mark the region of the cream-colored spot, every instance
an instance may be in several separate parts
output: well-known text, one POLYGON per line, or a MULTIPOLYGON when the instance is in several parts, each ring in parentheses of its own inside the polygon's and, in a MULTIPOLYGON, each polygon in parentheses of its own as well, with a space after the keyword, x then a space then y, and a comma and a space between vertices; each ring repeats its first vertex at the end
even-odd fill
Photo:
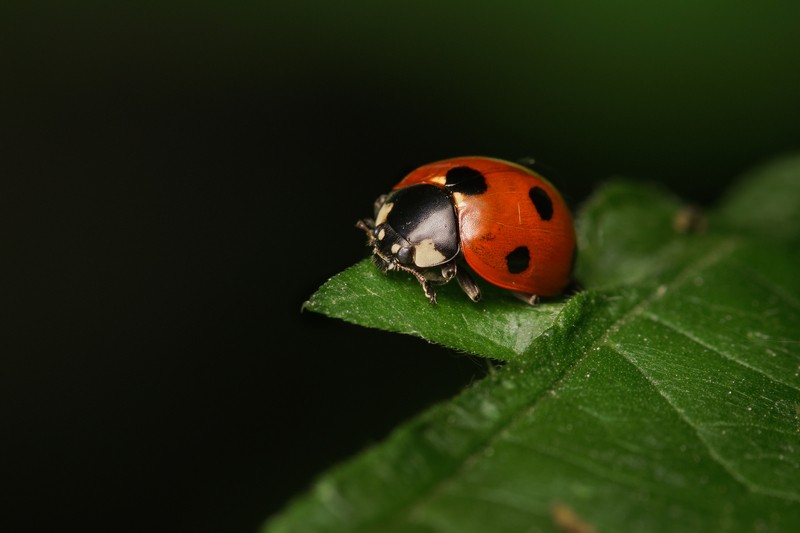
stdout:
POLYGON ((425 239, 415 246, 415 263, 419 268, 424 268, 438 265, 446 261, 447 258, 439 251, 435 247, 434 243, 432 239, 425 239))
POLYGON ((463 206, 465 200, 465 196, 463 193, 457 192, 453 192, 452 195, 455 204, 460 207, 463 206))
POLYGON ((395 243, 396 244, 393 244, 391 248, 391 252, 394 254, 398 254, 397 253, 400 249, 401 248, 399 244, 395 243))
POLYGON ((393 203, 385 203, 380 209, 376 217, 375 224, 376 226, 384 223, 386 220, 394 205, 393 203))
POLYGON ((385 229, 381 228, 377 236, 378 240, 383 240, 385 236, 385 229))
POLYGON ((446 182, 446 175, 441 175, 430 179, 430 181, 439 185, 444 186, 445 186, 446 182))

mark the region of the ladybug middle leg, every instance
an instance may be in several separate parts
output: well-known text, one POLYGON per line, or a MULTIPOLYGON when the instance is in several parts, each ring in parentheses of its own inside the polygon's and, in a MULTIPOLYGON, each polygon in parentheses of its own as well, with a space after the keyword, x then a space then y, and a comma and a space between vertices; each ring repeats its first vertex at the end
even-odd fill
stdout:
POLYGON ((473 302, 478 302, 481 298, 481 292, 479 288, 475 283, 472 277, 464 267, 456 270, 456 278, 461 289, 473 302))

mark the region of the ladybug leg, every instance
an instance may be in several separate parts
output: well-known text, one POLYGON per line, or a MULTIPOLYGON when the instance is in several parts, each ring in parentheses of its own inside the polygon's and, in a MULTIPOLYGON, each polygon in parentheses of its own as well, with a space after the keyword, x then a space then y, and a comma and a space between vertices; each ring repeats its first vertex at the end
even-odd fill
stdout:
POLYGON ((398 270, 406 272, 414 276, 420 284, 425 295, 431 304, 436 304, 436 294, 431 280, 427 279, 423 273, 413 268, 411 268, 395 263, 393 267, 398 270))
POLYGON ((573 278, 564 290, 564 294, 571 295, 579 293, 585 290, 581 283, 573 278))
POLYGON ((358 220, 355 226, 360 229, 364 231, 371 237, 373 237, 371 233, 374 228, 374 220, 369 218, 358 220))
POLYGON ((425 295, 428 299, 431 304, 436 304, 436 293, 431 280, 427 279, 423 274, 416 270, 403 268, 405 270, 415 276, 422 288, 425 295))
POLYGON ((454 262, 449 262, 442 265, 441 271, 442 281, 439 283, 447 283, 457 274, 457 270, 456 266, 454 262))
POLYGON ((424 292, 426 296, 431 304, 437 304, 436 298, 436 294, 432 284, 426 280, 419 281, 420 282, 424 292))
POLYGON ((456 274, 456 278, 462 291, 466 293, 469 298, 474 302, 480 301, 481 293, 479 287, 477 286, 467 270, 462 268, 463 269, 457 269, 456 274))
POLYGON ((511 291, 512 294, 517 298, 530 305, 537 305, 541 299, 538 295, 525 293, 518 291, 511 291))

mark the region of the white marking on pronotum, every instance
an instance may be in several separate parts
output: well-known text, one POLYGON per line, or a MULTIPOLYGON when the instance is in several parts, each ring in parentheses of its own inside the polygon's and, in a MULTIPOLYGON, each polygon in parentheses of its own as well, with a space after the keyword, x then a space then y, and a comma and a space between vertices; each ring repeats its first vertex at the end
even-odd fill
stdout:
POLYGON ((384 223, 388 215, 391 211, 394 205, 393 203, 385 203, 380 209, 376 217, 375 224, 376 226, 384 223))
POLYGON ((385 236, 385 230, 382 228, 381 228, 377 236, 378 240, 383 240, 385 236))
POLYGON ((435 247, 435 245, 432 239, 425 239, 415 246, 415 263, 418 267, 423 268, 438 265, 444 262, 447 258, 439 251, 435 247))

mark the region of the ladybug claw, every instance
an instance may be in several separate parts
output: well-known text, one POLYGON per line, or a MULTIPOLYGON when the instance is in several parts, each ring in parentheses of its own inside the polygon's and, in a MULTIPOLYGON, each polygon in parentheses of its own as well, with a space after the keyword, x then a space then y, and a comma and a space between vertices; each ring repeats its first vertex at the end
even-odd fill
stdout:
POLYGON ((431 283, 427 281, 423 281, 425 282, 421 282, 422 287, 424 292, 430 303, 434 305, 437 303, 436 298, 436 294, 434 289, 431 283))

